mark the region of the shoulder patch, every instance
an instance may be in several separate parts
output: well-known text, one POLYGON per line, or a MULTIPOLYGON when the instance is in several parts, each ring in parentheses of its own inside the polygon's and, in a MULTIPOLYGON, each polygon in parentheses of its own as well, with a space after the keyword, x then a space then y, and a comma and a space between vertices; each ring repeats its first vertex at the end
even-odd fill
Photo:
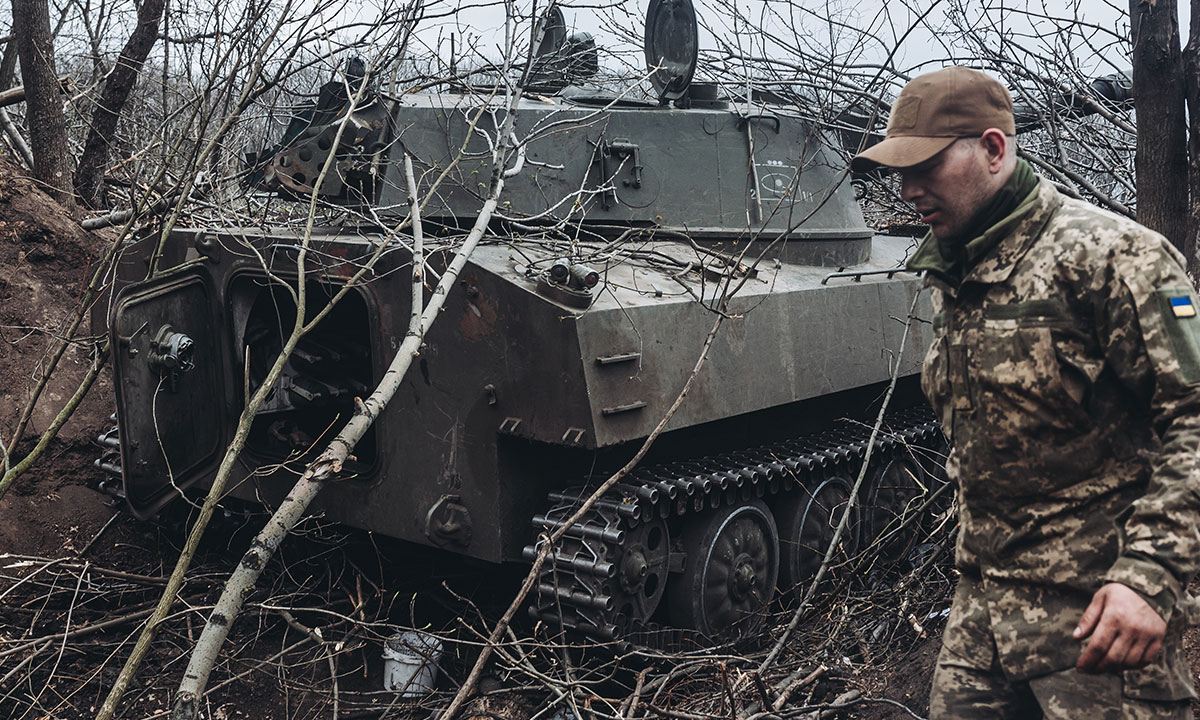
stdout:
POLYGON ((1168 296, 1168 300, 1173 313, 1176 318, 1188 318, 1196 316, 1196 309, 1190 297, 1186 295, 1180 296, 1168 296))
MULTIPOLYGON (((1169 346, 1173 353, 1181 380, 1186 384, 1200 383, 1200 319, 1197 315, 1194 293, 1187 287, 1168 287, 1159 289, 1154 293, 1157 297, 1158 311, 1157 315, 1162 318, 1159 329, 1169 340, 1169 346)), ((1143 323, 1151 319, 1143 317, 1143 323)), ((1144 335, 1148 328, 1143 327, 1144 335)))

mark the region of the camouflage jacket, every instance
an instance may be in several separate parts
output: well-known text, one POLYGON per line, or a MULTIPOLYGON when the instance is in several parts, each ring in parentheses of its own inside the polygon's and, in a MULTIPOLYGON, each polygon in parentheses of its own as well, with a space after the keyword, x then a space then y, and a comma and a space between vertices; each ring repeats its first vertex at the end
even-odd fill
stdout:
POLYGON ((1083 645, 1070 636, 1093 593, 1105 582, 1118 581, 1136 590, 1171 623, 1167 645, 1155 666, 1127 673, 1127 685, 1143 687, 1142 697, 1181 698, 1192 695, 1189 674, 1178 656, 1183 613, 1174 611, 1200 561, 1200 304, 1184 272, 1181 257, 1161 236, 1133 222, 1061 195, 1045 180, 997 229, 1005 234, 955 288, 930 273, 936 337, 925 361, 922 384, 953 446, 947 470, 960 489, 960 525, 956 561, 964 576, 946 634, 946 650, 987 668, 994 649, 969 640, 990 634, 1001 665, 1013 678, 1029 677, 1073 666, 1083 645))

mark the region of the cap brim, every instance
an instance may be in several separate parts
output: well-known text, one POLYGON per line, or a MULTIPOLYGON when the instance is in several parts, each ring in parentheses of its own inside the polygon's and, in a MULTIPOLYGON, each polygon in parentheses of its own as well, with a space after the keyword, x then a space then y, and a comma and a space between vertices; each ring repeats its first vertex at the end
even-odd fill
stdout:
POLYGON ((917 165, 935 156, 954 142, 958 137, 895 136, 887 138, 857 155, 851 161, 851 170, 855 172, 866 172, 881 166, 893 168, 904 168, 917 165))

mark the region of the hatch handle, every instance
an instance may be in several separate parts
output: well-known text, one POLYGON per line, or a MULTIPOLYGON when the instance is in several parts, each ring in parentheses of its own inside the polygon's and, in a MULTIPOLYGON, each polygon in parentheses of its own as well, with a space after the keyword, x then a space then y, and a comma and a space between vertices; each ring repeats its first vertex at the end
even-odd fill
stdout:
POLYGON ((765 110, 749 111, 741 111, 737 111, 739 125, 749 126, 750 123, 755 121, 772 123, 774 132, 777 134, 781 131, 781 121, 778 116, 765 110))
POLYGON ((620 158, 631 157, 633 163, 632 170, 633 178, 632 182, 627 180, 622 182, 624 186, 638 188, 642 187, 643 167, 640 156, 640 146, 626 139, 616 139, 607 144, 607 150, 609 154, 620 158))
POLYGON ((147 330, 149 326, 149 322, 143 322, 141 326, 128 336, 117 336, 118 346, 125 349, 128 353, 129 357, 136 357, 139 352, 137 348, 133 346, 133 342, 136 338, 147 330))
POLYGON ((195 342, 187 335, 174 330, 170 324, 164 324, 150 343, 148 365, 167 380, 168 387, 172 393, 178 392, 178 382, 181 375, 194 369, 195 342))
MULTIPOLYGON (((628 158, 632 158, 632 179, 621 180, 624 187, 642 188, 644 166, 641 161, 640 146, 627 139, 620 138, 605 142, 602 136, 593 144, 596 150, 593 161, 599 164, 601 181, 606 186, 613 171, 611 168, 614 159, 621 160, 628 158)), ((618 202, 615 189, 606 189, 599 195, 602 209, 608 209, 618 202)))

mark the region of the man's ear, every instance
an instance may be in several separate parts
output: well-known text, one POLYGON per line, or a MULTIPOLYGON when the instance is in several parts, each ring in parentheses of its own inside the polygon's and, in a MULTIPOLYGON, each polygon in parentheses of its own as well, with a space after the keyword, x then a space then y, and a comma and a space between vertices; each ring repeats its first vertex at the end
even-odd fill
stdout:
POLYGON ((1015 151, 1008 137, 1000 129, 990 128, 981 135, 980 142, 986 153, 988 168, 993 174, 1000 172, 1003 168, 1008 154, 1015 151))

